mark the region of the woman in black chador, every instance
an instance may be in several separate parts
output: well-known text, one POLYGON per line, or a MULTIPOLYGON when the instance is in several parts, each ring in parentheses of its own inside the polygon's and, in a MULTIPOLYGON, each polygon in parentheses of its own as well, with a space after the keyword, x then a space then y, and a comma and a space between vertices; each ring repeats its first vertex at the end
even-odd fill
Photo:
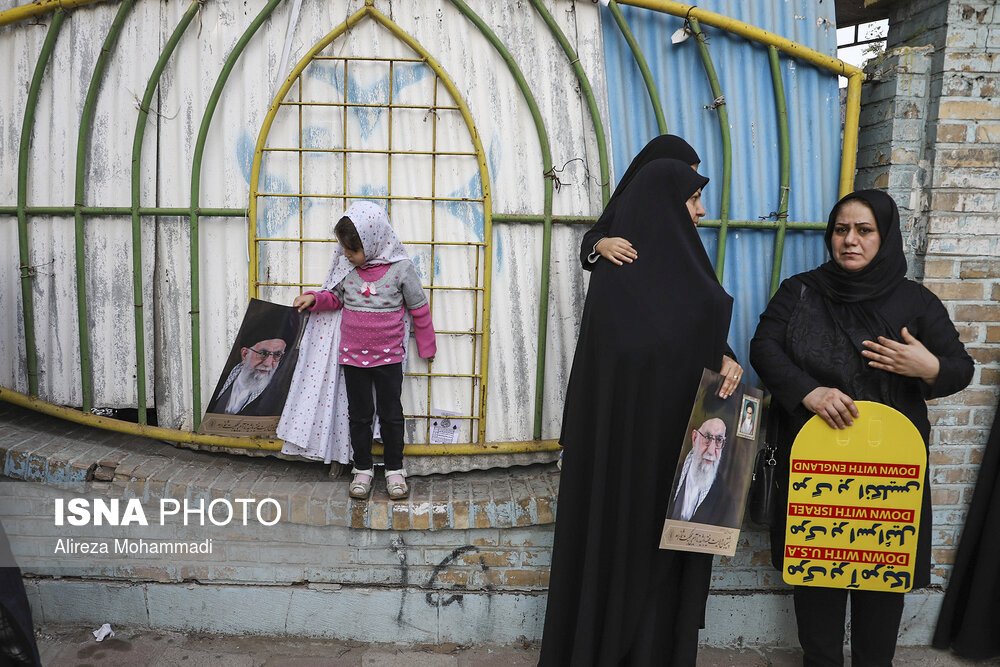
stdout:
MULTIPOLYGON (((793 276, 782 283, 762 316, 749 350, 752 364, 771 393, 780 418, 778 445, 780 508, 787 503, 788 460, 793 439, 808 419, 817 413, 831 428, 846 428, 859 414, 854 400, 876 401, 900 410, 917 428, 927 446, 930 429, 925 400, 958 392, 970 382, 974 368, 942 303, 926 288, 905 278, 906 269, 896 204, 884 191, 865 190, 846 195, 831 211, 825 237, 831 260, 814 270, 793 276)), ((805 665, 842 665, 847 589, 799 586, 792 594, 805 665)), ((903 606, 902 593, 851 590, 852 666, 891 665, 903 606)), ((929 584, 931 527, 929 476, 925 475, 913 585, 920 588, 929 584)), ((771 525, 772 563, 781 569, 784 547, 785 524, 780 520, 771 525)))
POLYGON ((601 258, 593 269, 565 403, 561 441, 564 451, 548 600, 540 665, 694 665, 710 580, 712 555, 657 549, 676 465, 703 368, 724 371, 727 378, 720 391, 728 398, 742 373, 726 344, 733 301, 720 285, 694 226, 705 211, 700 202, 701 188, 709 181, 681 160, 656 159, 641 167, 616 199, 608 234, 629 239, 642 256, 621 266, 601 258))
POLYGON ((951 648, 957 655, 974 660, 984 660, 1000 656, 1000 569, 997 564, 1000 560, 1000 407, 999 405, 981 463, 977 481, 963 530, 953 569, 950 575, 932 644, 939 649, 951 648))

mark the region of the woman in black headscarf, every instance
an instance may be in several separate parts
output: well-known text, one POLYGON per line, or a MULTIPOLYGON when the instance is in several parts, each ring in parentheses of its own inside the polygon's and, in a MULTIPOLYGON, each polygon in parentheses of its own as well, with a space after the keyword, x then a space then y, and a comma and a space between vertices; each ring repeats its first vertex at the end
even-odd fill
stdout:
MULTIPOLYGON (((942 303, 926 287, 905 278, 906 266, 896 204, 884 191, 862 190, 843 197, 831 211, 825 238, 831 260, 815 269, 784 280, 764 312, 750 346, 750 361, 771 393, 779 416, 779 507, 786 506, 789 452, 796 433, 816 413, 832 428, 847 428, 859 414, 854 400, 876 401, 898 409, 915 425, 927 446, 930 429, 925 400, 956 393, 968 385, 974 368, 942 303)), ((794 589, 794 604, 805 665, 842 665, 847 590, 801 586, 794 589)), ((852 665, 891 665, 903 606, 903 594, 851 590, 852 665)), ((913 587, 929 584, 931 524, 929 476, 925 474, 913 587)), ((785 524, 780 520, 771 526, 772 561, 779 570, 783 560, 785 524)))
POLYGON ((21 571, 15 562, 6 533, 0 524, 0 665, 11 666, 41 667, 41 663, 34 635, 31 613, 21 571))
POLYGON ((667 158, 679 160, 689 165, 696 171, 700 163, 700 159, 696 151, 683 139, 674 135, 666 134, 655 137, 636 155, 617 186, 602 214, 596 222, 584 235, 581 245, 581 262, 584 269, 590 272, 601 257, 617 265, 630 262, 637 258, 637 252, 630 241, 620 236, 609 236, 609 231, 619 196, 628 186, 641 168, 654 160, 667 158))
MULTIPOLYGON (((693 665, 711 576, 712 555, 657 549, 675 469, 703 367, 718 370, 723 363, 733 300, 720 286, 694 225, 705 212, 700 203, 701 188, 709 181, 681 161, 658 158, 641 167, 616 199, 609 233, 629 238, 643 253, 643 258, 620 266, 603 260, 594 266, 566 398, 561 441, 565 449, 553 550, 548 603, 540 665, 693 665)), ((730 395, 742 370, 731 357, 724 362, 728 377, 720 392, 730 395)))
POLYGON ((933 646, 942 649, 951 648, 957 655, 974 660, 986 660, 1000 656, 1000 568, 996 567, 1000 559, 1000 406, 998 406, 982 460, 977 481, 963 529, 954 564, 942 604, 933 640, 933 646))

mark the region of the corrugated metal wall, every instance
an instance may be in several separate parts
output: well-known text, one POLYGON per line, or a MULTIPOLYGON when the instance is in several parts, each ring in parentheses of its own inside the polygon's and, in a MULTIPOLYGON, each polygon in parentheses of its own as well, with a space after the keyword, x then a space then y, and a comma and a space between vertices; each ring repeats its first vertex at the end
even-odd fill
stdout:
MULTIPOLYGON (((602 205, 596 130, 569 59, 530 2, 476 0, 468 3, 510 50, 536 100, 551 149, 551 164, 544 164, 530 109, 500 54, 450 0, 377 0, 374 6, 430 51, 450 76, 469 107, 486 154, 494 214, 542 214, 546 170, 562 169, 553 198, 554 215, 597 215, 602 205)), ((191 177, 197 131, 223 62, 265 2, 206 2, 178 43, 150 106, 140 166, 141 207, 188 207, 191 202, 191 177)), ((306 1, 290 34, 286 34, 291 2, 280 3, 238 60, 216 111, 204 153, 200 207, 242 209, 248 205, 252 152, 272 96, 288 71, 277 71, 286 37, 290 42, 289 70, 315 43, 364 4, 362 0, 306 1)), ((494 224, 487 440, 531 440, 533 426, 542 236, 541 224, 494 224)), ((142 218, 143 290, 146 314, 147 406, 156 407, 160 425, 190 429, 194 413, 191 358, 189 223, 186 215, 142 218)), ((171 0, 139 0, 129 15, 99 92, 85 176, 85 205, 128 207, 137 110, 155 61, 189 5, 171 0)), ((79 118, 94 65, 118 4, 100 2, 69 13, 43 81, 30 152, 27 198, 28 206, 73 206, 79 118)), ((134 407, 137 402, 130 218, 86 216, 87 290, 96 407, 134 407)), ((757 218, 778 208, 774 106, 764 49, 706 27, 732 121, 734 165, 732 218, 757 218)), ((28 219, 40 372, 39 395, 56 404, 81 405, 73 216, 34 215, 28 219)), ((547 0, 543 3, 576 51, 593 88, 619 176, 632 156, 656 131, 646 96, 615 26, 591 1, 547 0)), ((792 135, 791 220, 820 221, 835 196, 839 146, 836 78, 782 59, 792 135)), ((717 211, 721 146, 715 115, 701 108, 712 100, 693 42, 670 47, 667 36, 682 24, 680 19, 624 8, 658 80, 670 130, 688 138, 704 157, 703 170, 712 178, 707 203, 717 211)), ((239 327, 248 289, 247 219, 239 217, 202 217, 200 223, 201 398, 207 402, 239 327)), ((555 438, 586 285, 577 258, 582 225, 554 226, 541 436, 555 438)), ((0 29, 0 81, 6 94, 0 97, 0 206, 13 207, 17 198, 18 149, 28 85, 52 15, 0 29)), ((0 229, 0 385, 27 393, 16 215, 1 214, 0 229)), ((740 354, 765 300, 773 244, 770 233, 731 231, 725 284, 738 299, 733 341, 740 354)), ((832 3, 775 0, 751 15, 741 2, 711 2, 705 7, 764 27, 830 54, 834 49, 832 3)), ((359 26, 329 47, 368 56, 408 52, 390 34, 359 26)), ((792 233, 786 247, 785 274, 818 264, 822 244, 792 233)), ((261 181, 280 185, 298 177, 294 165, 266 161, 261 181)), ((417 169, 408 174, 394 171, 392 189, 418 191, 427 184, 417 169)), ((471 230, 482 229, 482 210, 454 213, 471 230)), ((475 170, 447 185, 454 190, 481 187, 475 170)), ((326 257, 307 257, 308 279, 325 270, 326 257)), ((468 130, 458 124, 445 137, 468 148, 468 130)), ((387 186, 362 169, 369 193, 387 186)), ((330 203, 309 213, 321 224, 323 209, 336 216, 330 203)), ((428 138, 411 129, 409 143, 426 143, 428 138)), ((21 4, 18 0, 0 0, 0 11, 21 4)), ((714 232, 704 233, 713 254, 714 232)))
MULTIPOLYGON (((732 141, 732 188, 730 220, 774 219, 780 197, 777 113, 766 48, 702 24, 728 111, 732 141)), ((669 131, 686 138, 702 157, 701 172, 712 178, 703 195, 709 218, 718 218, 721 198, 723 147, 716 111, 704 108, 714 99, 694 38, 672 45, 670 35, 683 26, 684 19, 622 5, 622 12, 641 47, 657 85, 669 131)), ((837 198, 840 149, 840 118, 837 76, 782 56, 780 61, 787 102, 791 157, 789 221, 825 222, 827 212, 837 198)), ((657 131, 656 119, 632 55, 608 9, 602 16, 611 117, 615 175, 620 178, 631 158, 657 131)), ((728 236, 723 284, 736 299, 730 342, 748 372, 748 381, 757 382, 747 362, 747 346, 767 301, 774 250, 774 232, 731 229, 728 236)), ((776 0, 772 2, 743 2, 736 0, 704 0, 698 7, 758 26, 826 54, 836 56, 835 3, 809 0, 776 0)), ((786 237, 782 278, 816 266, 827 258, 820 232, 790 231, 786 237)), ((717 250, 718 230, 705 229, 700 232, 714 264, 717 250)))
MULTIPOLYGON (((465 16, 449 1, 385 0, 374 4, 439 59, 471 110, 488 158, 494 213, 542 214, 545 171, 531 114, 502 58, 465 16)), ((177 46, 151 105, 142 153, 141 206, 188 207, 193 153, 199 125, 223 61, 265 2, 206 2, 177 46)), ((535 93, 557 166, 569 162, 553 202, 556 214, 595 214, 600 208, 600 180, 584 173, 599 173, 594 129, 568 59, 530 3, 469 2, 470 7, 502 38, 535 93)), ((494 227, 492 334, 487 439, 531 440, 542 232, 539 224, 507 224, 494 227)), ((147 405, 156 407, 161 426, 192 427, 189 231, 187 217, 143 218, 143 282, 146 307, 147 405)), ((86 205, 130 206, 131 145, 139 103, 157 57, 187 8, 186 2, 140 0, 129 15, 99 94, 86 177, 86 205)), ((69 13, 46 72, 32 139, 27 198, 29 206, 73 206, 75 152, 81 110, 95 60, 118 5, 101 2, 69 13)), ((205 151, 200 206, 246 208, 253 148, 273 93, 287 72, 277 72, 292 3, 282 3, 253 39, 238 62, 216 112, 205 151)), ((127 216, 86 218, 89 325, 94 359, 94 404, 103 408, 136 405, 130 221, 127 216)), ((40 215, 29 218, 31 261, 38 274, 32 282, 38 343, 41 397, 57 404, 81 405, 73 218, 40 215)), ((201 219, 201 392, 203 403, 210 396, 240 324, 248 288, 247 221, 237 216, 201 219)), ((0 59, 10 64, 0 75, 6 95, 0 98, 0 205, 13 206, 17 197, 17 154, 27 89, 52 14, 0 30, 0 59)), ((16 216, 0 217, 4 247, 0 269, 0 383, 27 393, 16 216)), ((578 270, 556 270, 552 283, 545 436, 555 434, 584 282, 578 270)), ((546 3, 577 51, 598 96, 600 109, 606 109, 599 15, 592 3, 546 3)), ((305 3, 292 30, 289 69, 314 44, 364 4, 361 0, 305 3)), ((333 45, 369 55, 407 51, 391 37, 358 29, 333 45)), ((571 267, 577 230, 557 229, 552 263, 571 267)), ((394 175, 394 189, 415 191, 424 184, 419 172, 394 175)), ((272 184, 296 176, 273 171, 266 173, 272 184)), ((3 0, 0 10, 21 4, 15 0, 3 0)), ((482 225, 482 212, 468 223, 482 225)), ((325 270, 326 257, 313 260, 325 270)), ((369 192, 385 186, 372 182, 369 192)))

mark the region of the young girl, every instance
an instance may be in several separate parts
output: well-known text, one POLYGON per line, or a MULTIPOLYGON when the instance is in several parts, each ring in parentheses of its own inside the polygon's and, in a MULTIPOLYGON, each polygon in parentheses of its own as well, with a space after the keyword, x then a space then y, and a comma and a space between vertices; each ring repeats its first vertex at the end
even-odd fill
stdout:
POLYGON ((408 497, 403 458, 402 366, 409 329, 403 306, 412 315, 419 355, 433 361, 436 347, 429 305, 414 266, 390 225, 385 210, 368 202, 358 202, 349 207, 333 230, 339 242, 329 274, 320 291, 308 291, 293 300, 293 306, 319 314, 342 310, 339 327, 331 327, 330 319, 323 319, 303 337, 301 354, 307 362, 298 367, 288 402, 310 401, 307 411, 313 419, 296 418, 294 409, 283 414, 277 435, 294 443, 328 435, 337 416, 336 393, 320 387, 328 382, 338 383, 342 376, 347 399, 347 413, 354 466, 350 494, 354 498, 368 498, 374 474, 371 450, 373 417, 377 409, 383 443, 387 491, 392 500, 408 497))

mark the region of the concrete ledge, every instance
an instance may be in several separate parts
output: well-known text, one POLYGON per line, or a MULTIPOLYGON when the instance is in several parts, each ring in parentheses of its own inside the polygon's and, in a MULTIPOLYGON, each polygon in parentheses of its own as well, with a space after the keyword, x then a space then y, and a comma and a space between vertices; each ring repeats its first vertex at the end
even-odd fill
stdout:
MULTIPOLYGON (((323 466, 263 458, 248 458, 176 449, 163 443, 79 428, 0 404, 0 461, 12 481, 0 482, 0 513, 16 559, 26 577, 31 604, 40 623, 136 626, 153 630, 328 638, 369 642, 430 643, 505 643, 541 639, 559 473, 552 464, 420 478, 408 503, 393 503, 383 496, 359 504, 348 500, 346 479, 329 479, 323 466), (185 525, 175 520, 143 526, 54 526, 55 499, 75 497, 137 499, 152 519, 162 498, 195 501, 269 496, 281 504, 282 520, 274 525, 185 525), (213 540, 211 554, 87 556, 54 552, 57 539, 111 541, 123 537, 153 541, 213 540)), ((790 591, 770 567, 766 532, 746 526, 736 556, 717 559, 701 644, 714 647, 796 647, 797 643, 790 591)), ((940 588, 907 594, 900 646, 928 646, 942 597, 940 588)))
POLYGON ((380 478, 376 480, 375 490, 369 501, 349 499, 347 478, 330 479, 323 464, 185 450, 162 442, 69 423, 0 402, 0 462, 3 476, 114 498, 138 498, 145 502, 167 498, 196 500, 253 496, 274 498, 282 503, 282 514, 295 524, 404 531, 417 530, 455 530, 518 527, 553 524, 558 490, 558 470, 551 463, 500 469, 411 477, 411 498, 400 502, 390 501, 380 478))

